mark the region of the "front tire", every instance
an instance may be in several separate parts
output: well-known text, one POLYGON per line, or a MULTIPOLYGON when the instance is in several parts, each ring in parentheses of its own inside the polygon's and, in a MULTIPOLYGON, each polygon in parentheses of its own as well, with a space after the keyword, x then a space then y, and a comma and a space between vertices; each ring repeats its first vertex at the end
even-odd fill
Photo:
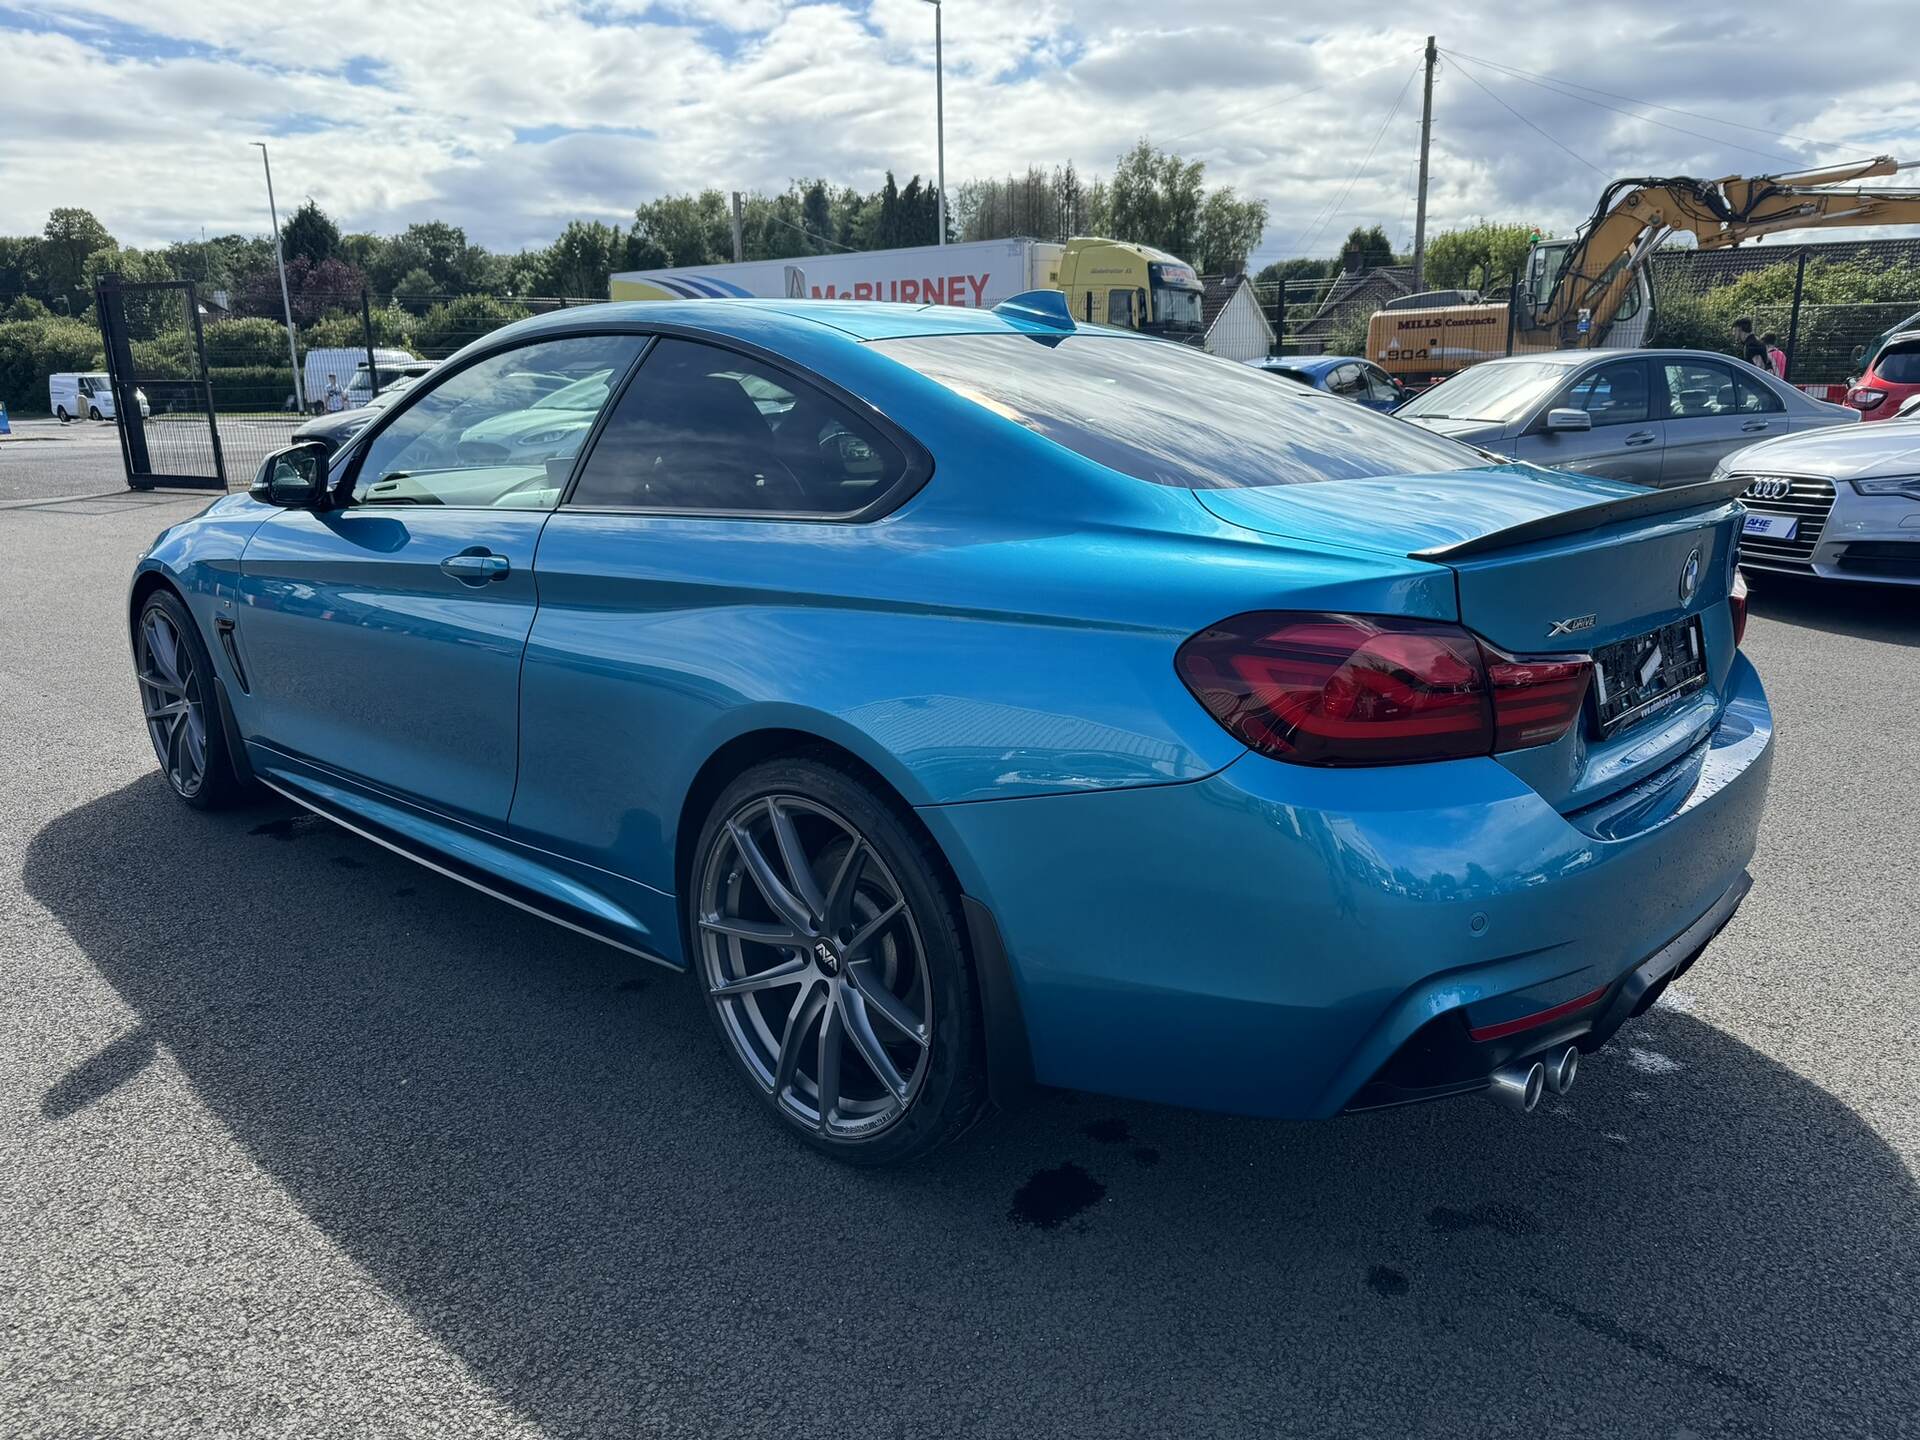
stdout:
POLYGON ((177 798, 198 809, 224 809, 246 799, 246 790, 233 765, 220 715, 211 659, 185 604, 170 590, 160 589, 147 598, 136 623, 134 642, 138 685, 148 731, 163 775, 177 798))
POLYGON ((96 407, 89 407, 88 415, 89 419, 98 422, 104 419, 101 411, 96 407))
POLYGON ((786 1129, 835 1159, 859 1165, 886 1165, 921 1156, 962 1134, 983 1112, 986 1092, 978 1005, 956 897, 927 841, 892 802, 840 768, 807 758, 758 765, 735 780, 717 800, 698 840, 688 893, 692 970, 725 1046, 758 1095, 786 1129))

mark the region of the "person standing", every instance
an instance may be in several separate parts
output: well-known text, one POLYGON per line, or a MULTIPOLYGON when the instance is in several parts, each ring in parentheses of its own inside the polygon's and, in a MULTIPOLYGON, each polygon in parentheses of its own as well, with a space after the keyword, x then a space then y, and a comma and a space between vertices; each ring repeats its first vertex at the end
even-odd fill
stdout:
POLYGON ((1767 351, 1775 375, 1784 380, 1787 373, 1787 356, 1785 351, 1781 348, 1777 334, 1773 332, 1761 334, 1760 341, 1767 351))
POLYGON ((327 384, 324 394, 324 407, 327 413, 338 413, 344 409, 344 394, 337 382, 337 375, 330 373, 327 377, 327 384))
POLYGON ((1772 366, 1766 348, 1754 334, 1752 320, 1747 317, 1740 317, 1731 322, 1737 355, 1760 370, 1772 373, 1772 366))

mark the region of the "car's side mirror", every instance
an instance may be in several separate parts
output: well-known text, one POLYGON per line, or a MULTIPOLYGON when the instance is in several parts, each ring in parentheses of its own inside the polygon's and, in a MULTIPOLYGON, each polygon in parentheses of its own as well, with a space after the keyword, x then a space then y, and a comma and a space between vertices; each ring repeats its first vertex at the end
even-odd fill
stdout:
POLYGON ((306 441, 272 453, 263 461, 249 490, 250 497, 268 504, 291 509, 322 507, 328 493, 329 455, 327 447, 315 441, 306 441))
POLYGON ((1896 412, 1896 418, 1920 418, 1920 393, 1907 398, 1901 402, 1896 412))
POLYGON ((1572 407, 1559 407, 1550 410, 1546 417, 1545 429, 1550 432, 1580 432, 1592 430, 1591 416, 1586 410, 1572 407))
POLYGON ((1852 348, 1851 355, 1851 359, 1855 364, 1859 364, 1865 360, 1867 352, 1865 345, 1857 345, 1852 348))

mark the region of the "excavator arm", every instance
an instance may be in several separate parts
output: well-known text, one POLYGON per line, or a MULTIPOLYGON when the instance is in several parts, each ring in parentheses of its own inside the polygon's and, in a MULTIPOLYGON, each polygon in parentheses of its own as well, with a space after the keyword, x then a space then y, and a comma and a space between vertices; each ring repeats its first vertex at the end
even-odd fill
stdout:
POLYGON ((1894 174, 1920 162, 1898 163, 1888 156, 1868 161, 1784 175, 1702 181, 1688 177, 1621 179, 1607 187, 1595 212, 1561 262, 1552 290, 1542 305, 1529 305, 1528 330, 1550 330, 1565 344, 1578 344, 1574 329, 1583 310, 1589 315, 1591 338, 1603 338, 1634 286, 1634 275, 1663 241, 1678 231, 1692 232, 1700 249, 1724 248, 1782 229, 1920 223, 1920 191, 1849 186, 1850 181, 1894 174))

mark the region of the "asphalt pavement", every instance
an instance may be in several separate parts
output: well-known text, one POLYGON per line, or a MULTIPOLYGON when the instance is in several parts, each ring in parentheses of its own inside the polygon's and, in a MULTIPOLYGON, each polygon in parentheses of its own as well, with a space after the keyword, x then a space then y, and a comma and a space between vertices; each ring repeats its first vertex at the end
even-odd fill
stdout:
POLYGON ((206 498, 124 493, 108 426, 98 435, 0 446, 0 1416, 6 1437, 354 1435, 1345 1436, 1896 1436, 1920 1433, 1920 958, 1912 900, 1920 833, 1920 594, 1764 584, 1748 639, 1780 716, 1773 794, 1750 900, 1679 990, 1584 1066, 1576 1090, 1523 1119, 1473 1099, 1311 1125, 1255 1122, 1052 1092, 924 1165, 886 1175, 845 1171, 778 1134, 735 1078, 685 980, 522 915, 287 807, 202 816, 167 794, 140 725, 120 607, 134 556, 206 498))

